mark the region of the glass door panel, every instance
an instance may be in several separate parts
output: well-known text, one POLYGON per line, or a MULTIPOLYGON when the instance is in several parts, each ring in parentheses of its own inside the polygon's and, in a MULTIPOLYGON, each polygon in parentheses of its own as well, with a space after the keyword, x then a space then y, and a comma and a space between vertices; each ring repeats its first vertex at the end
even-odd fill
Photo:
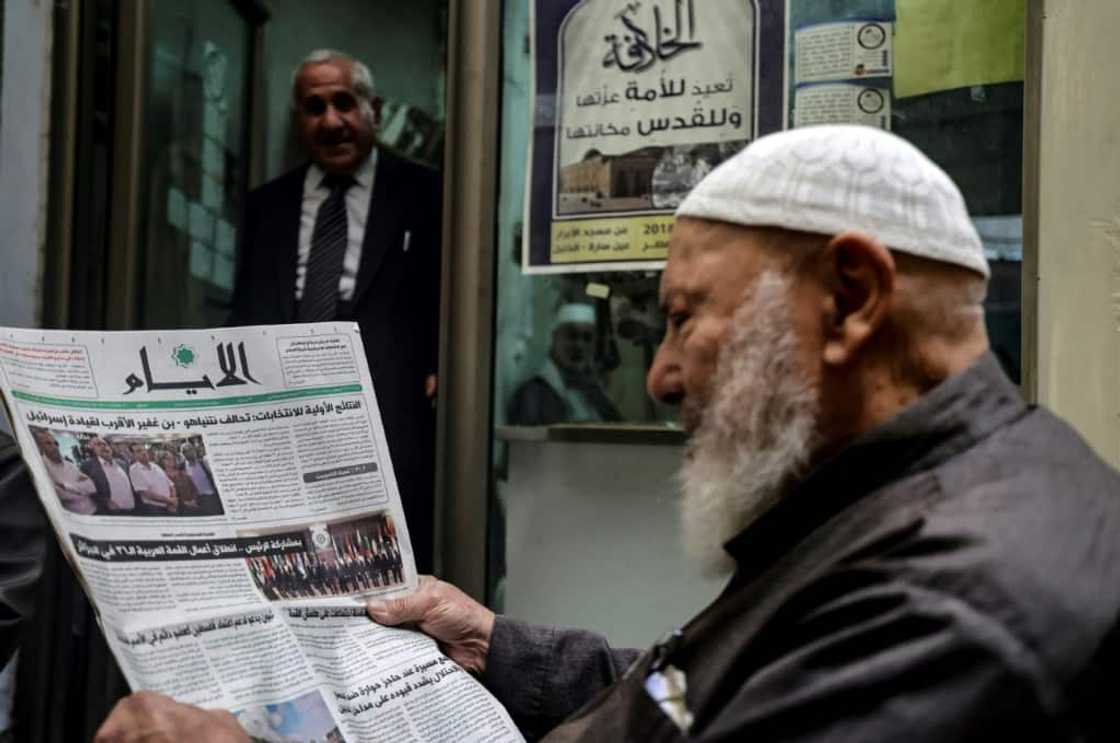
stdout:
POLYGON ((140 328, 197 327, 223 323, 232 290, 242 203, 248 187, 253 26, 230 0, 190 0, 173 3, 147 1, 147 73, 143 99, 143 139, 139 212, 140 258, 140 328))
MULTIPOLYGON (((501 170, 497 241, 493 469, 490 515, 490 601, 495 607, 541 614, 530 618, 583 624, 616 633, 615 641, 648 643, 670 623, 684 619, 717 589, 690 576, 676 543, 673 474, 683 440, 673 411, 647 399, 644 379, 663 330, 657 300, 658 269, 622 270, 527 272, 523 248, 547 256, 537 233, 524 245, 527 189, 552 189, 530 181, 531 164, 561 137, 589 136, 579 173, 590 179, 567 187, 568 168, 554 182, 584 197, 625 210, 631 192, 654 195, 636 208, 654 210, 669 173, 687 170, 684 188, 746 141, 643 149, 658 160, 642 184, 606 176, 610 129, 560 130, 561 80, 586 57, 616 73, 620 58, 603 44, 612 31, 593 24, 582 41, 570 38, 582 12, 639 26, 656 10, 664 21, 676 7, 697 9, 700 3, 628 3, 621 0, 511 0, 504 5, 501 170), (534 82, 534 69, 549 79, 534 82)), ((731 28, 751 29, 741 44, 756 44, 758 70, 727 69, 726 80, 754 80, 760 122, 756 134, 817 123, 859 123, 887 128, 915 144, 959 183, 993 268, 986 308, 992 348, 1014 380, 1020 379, 1022 216, 1024 2, 1008 0, 979 4, 966 0, 719 0, 731 28)), ((637 43, 621 56, 638 91, 652 91, 649 113, 669 112, 665 82, 684 75, 669 53, 656 60, 651 42, 649 61, 637 43)), ((614 112, 616 132, 627 123, 623 108, 608 109, 612 91, 599 86, 574 100, 614 112)), ((706 33, 705 43, 720 42, 720 28, 683 25, 675 33, 706 33)), ((636 150, 612 156, 634 162, 636 150)), ((696 12, 697 25, 711 17, 696 12)))

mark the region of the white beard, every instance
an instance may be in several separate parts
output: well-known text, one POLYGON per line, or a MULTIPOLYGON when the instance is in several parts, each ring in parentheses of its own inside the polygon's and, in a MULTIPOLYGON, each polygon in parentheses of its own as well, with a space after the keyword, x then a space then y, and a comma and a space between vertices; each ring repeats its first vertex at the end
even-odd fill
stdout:
POLYGON ((713 380, 711 398, 701 413, 699 425, 690 441, 680 476, 682 490, 681 511, 684 547, 706 575, 717 576, 729 573, 736 565, 722 546, 777 503, 793 478, 802 472, 812 452, 819 412, 819 393, 797 356, 798 339, 790 312, 792 281, 778 272, 766 271, 751 285, 734 315, 730 336, 721 350, 713 380))

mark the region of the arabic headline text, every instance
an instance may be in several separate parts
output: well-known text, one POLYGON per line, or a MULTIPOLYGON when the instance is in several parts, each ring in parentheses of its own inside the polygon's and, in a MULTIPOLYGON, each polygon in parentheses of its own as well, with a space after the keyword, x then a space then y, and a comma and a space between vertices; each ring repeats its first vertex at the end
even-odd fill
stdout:
POLYGON ((258 537, 212 539, 204 540, 94 540, 70 533, 71 540, 79 556, 103 562, 118 562, 181 561, 244 558, 302 552, 307 549, 301 533, 289 533, 258 537))
POLYGON ((250 411, 244 410, 220 414, 196 414, 162 417, 148 416, 144 417, 123 415, 111 416, 65 413, 34 409, 26 411, 25 418, 29 424, 48 425, 76 429, 84 428, 120 432, 158 430, 191 430, 304 417, 338 415, 362 409, 363 403, 359 397, 351 398, 250 411))
POLYGON ((276 617, 269 611, 259 611, 239 615, 223 617, 128 634, 118 633, 116 637, 121 642, 129 647, 148 646, 156 647, 170 641, 176 641, 186 638, 196 638, 207 633, 225 629, 235 629, 270 624, 276 617))
POLYGON ((449 677, 462 672, 462 668, 456 665, 447 657, 441 655, 430 660, 414 664, 397 672, 386 674, 374 681, 346 692, 335 692, 335 696, 339 703, 339 713, 355 716, 377 709, 396 699, 401 699, 424 688, 436 685, 449 677))

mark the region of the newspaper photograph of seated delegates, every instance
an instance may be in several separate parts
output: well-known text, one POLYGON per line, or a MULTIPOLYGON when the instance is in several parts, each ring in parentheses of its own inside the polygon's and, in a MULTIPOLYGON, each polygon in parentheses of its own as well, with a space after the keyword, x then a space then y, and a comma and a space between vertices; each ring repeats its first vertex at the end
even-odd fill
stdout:
POLYGON ((62 507, 73 514, 96 516, 169 516, 198 517, 224 515, 224 510, 207 457, 202 435, 191 434, 100 434, 30 426, 32 435, 62 507))
POLYGON ((403 563, 395 525, 389 513, 384 510, 371 516, 333 522, 310 524, 301 529, 287 527, 279 529, 239 532, 238 537, 265 537, 283 533, 284 537, 298 536, 303 542, 305 549, 245 558, 254 582, 268 600, 275 601, 356 594, 402 585, 404 581, 403 563))

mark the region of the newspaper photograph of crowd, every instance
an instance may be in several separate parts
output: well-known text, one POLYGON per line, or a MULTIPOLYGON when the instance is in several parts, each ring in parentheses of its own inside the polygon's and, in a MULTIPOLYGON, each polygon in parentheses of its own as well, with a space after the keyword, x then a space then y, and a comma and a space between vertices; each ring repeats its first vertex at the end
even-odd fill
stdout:
POLYGON ((192 517, 223 515, 224 510, 207 457, 205 444, 201 435, 166 434, 99 434, 29 426, 38 451, 63 508, 71 513, 98 516, 169 516, 192 517))
MULTIPOLYGON (((266 598, 271 601, 362 593, 398 585, 404 582, 403 564, 395 525, 388 512, 379 512, 375 515, 331 523, 311 524, 299 532, 305 546, 303 551, 246 558, 254 581, 266 598)), ((268 531, 255 531, 238 535, 255 537, 294 533, 291 528, 268 531)))

